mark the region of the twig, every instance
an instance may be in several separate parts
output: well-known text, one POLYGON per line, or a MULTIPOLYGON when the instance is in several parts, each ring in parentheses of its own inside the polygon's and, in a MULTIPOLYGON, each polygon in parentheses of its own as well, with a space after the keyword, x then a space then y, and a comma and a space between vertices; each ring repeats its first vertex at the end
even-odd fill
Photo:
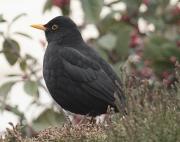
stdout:
POLYGON ((120 2, 120 0, 116 0, 116 1, 111 2, 107 4, 104 4, 104 6, 111 7, 112 5, 120 2))

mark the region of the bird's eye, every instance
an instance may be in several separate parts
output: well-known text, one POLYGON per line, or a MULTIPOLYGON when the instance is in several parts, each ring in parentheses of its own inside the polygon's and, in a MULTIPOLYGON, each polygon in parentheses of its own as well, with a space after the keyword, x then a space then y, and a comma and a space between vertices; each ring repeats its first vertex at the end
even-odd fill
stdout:
POLYGON ((53 26, 52 24, 52 30, 57 30, 58 29, 58 25, 54 24, 53 26))

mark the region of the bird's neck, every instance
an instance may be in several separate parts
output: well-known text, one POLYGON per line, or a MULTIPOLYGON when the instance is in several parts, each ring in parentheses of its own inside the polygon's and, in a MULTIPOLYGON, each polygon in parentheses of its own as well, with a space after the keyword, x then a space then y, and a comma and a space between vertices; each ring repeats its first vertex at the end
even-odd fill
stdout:
POLYGON ((84 42, 80 32, 76 29, 75 29, 72 31, 67 32, 65 33, 67 34, 63 35, 61 42, 62 45, 74 45, 84 42))

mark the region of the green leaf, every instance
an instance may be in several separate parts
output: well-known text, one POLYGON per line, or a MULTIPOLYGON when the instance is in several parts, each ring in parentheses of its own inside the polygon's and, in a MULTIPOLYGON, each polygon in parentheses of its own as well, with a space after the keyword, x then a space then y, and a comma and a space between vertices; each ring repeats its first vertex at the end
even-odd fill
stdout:
MULTIPOLYGON (((104 60, 108 61, 108 55, 106 50, 103 49, 105 48, 95 48, 96 50, 101 56, 104 60)), ((95 46, 98 47, 98 45, 95 46)))
POLYGON ((10 91, 12 87, 15 83, 14 81, 9 81, 11 82, 7 82, 2 85, 1 84, 0 91, 0 96, 2 96, 6 97, 7 95, 10 91))
POLYGON ((159 60, 169 60, 166 58, 168 58, 172 55, 174 55, 178 53, 179 52, 177 48, 176 47, 175 43, 174 43, 167 39, 162 36, 150 35, 152 36, 148 38, 150 39, 146 41, 145 46, 146 47, 144 53, 144 58, 154 61, 159 60), (172 54, 171 52, 174 52, 170 50, 172 50, 176 51, 172 54))
POLYGON ((32 95, 36 95, 38 92, 38 83, 34 81, 28 80, 24 83, 24 89, 27 94, 32 95))
MULTIPOLYGON (((143 0, 124 0, 122 1, 126 4, 127 8, 127 11, 128 15, 135 15, 133 14, 137 15, 134 13, 138 13, 140 5, 141 5, 142 1, 143 0)), ((137 17, 135 16, 132 17, 133 19, 137 17)))
POLYGON ((118 24, 117 23, 117 22, 114 18, 114 12, 112 12, 98 22, 97 25, 98 31, 99 29, 100 34, 104 34, 110 31, 113 26, 118 24))
POLYGON ((84 11, 85 15, 86 22, 91 23, 96 23, 96 21, 98 21, 100 16, 100 12, 101 12, 103 6, 104 0, 81 0, 82 7, 84 11))
POLYGON ((4 20, 2 13, 0 16, 0 22, 6 22, 5 18, 4 20))
POLYGON ((35 59, 32 55, 28 54, 26 54, 25 57, 25 59, 30 60, 35 60, 35 59))
POLYGON ((152 66, 154 70, 157 75, 161 75, 162 72, 166 71, 170 71, 174 70, 174 65, 170 60, 170 59, 172 56, 176 57, 177 60, 180 61, 180 51, 176 46, 176 44, 172 41, 171 41, 163 36, 158 36, 153 34, 148 38, 150 39, 145 42, 145 47, 146 47, 144 52, 144 56, 143 56, 145 60, 148 60, 152 62, 152 66))
POLYGON ((21 74, 10 74, 6 75, 6 77, 21 77, 23 75, 21 74))
POLYGON ((140 6, 140 5, 142 1, 143 0, 121 0, 129 6, 137 6, 135 7, 139 6, 140 6))
POLYGON ((114 47, 118 54, 120 59, 125 60, 129 54, 129 46, 130 36, 130 32, 131 32, 133 28, 125 23, 118 21, 115 20, 113 15, 115 14, 112 12, 102 19, 97 25, 98 28, 100 32, 100 36, 105 35, 110 32, 111 33, 117 38, 116 41, 115 47, 114 47))
POLYGON ((15 32, 13 33, 27 38, 31 39, 33 38, 29 35, 24 33, 19 32, 15 32))
POLYGON ((70 5, 66 5, 62 7, 61 6, 62 13, 64 16, 68 16, 70 12, 70 5))
POLYGON ((55 112, 54 110, 50 109, 45 109, 47 110, 43 111, 37 119, 33 121, 33 128, 37 131, 47 128, 51 126, 57 126, 61 124, 65 121, 64 116, 62 113, 55 112))
POLYGON ((47 12, 46 11, 51 9, 52 7, 52 1, 51 0, 47 0, 43 8, 43 13, 47 12))
POLYGON ((17 105, 15 106, 10 106, 10 110, 8 110, 21 118, 21 119, 24 118, 24 113, 19 110, 17 105))
POLYGON ((4 34, 4 33, 0 31, 0 36, 3 36, 4 34))
POLYGON ((22 71, 25 71, 27 67, 27 64, 25 59, 22 59, 19 64, 20 67, 22 71))
POLYGON ((98 39, 97 43, 98 41, 98 43, 101 47, 111 51, 114 47, 116 43, 117 38, 116 37, 116 36, 111 33, 109 33, 103 36, 99 39, 98 39))
POLYGON ((117 49, 117 53, 118 53, 120 58, 124 60, 126 60, 129 54, 129 48, 130 34, 131 30, 132 32, 132 27, 129 26, 123 23, 118 23, 118 24, 113 26, 112 28, 112 32, 113 30, 116 34, 117 40, 115 47, 116 51, 117 49))
POLYGON ((14 65, 17 61, 20 55, 20 47, 19 45, 15 40, 11 39, 5 39, 3 43, 3 51, 6 58, 10 65, 14 65))

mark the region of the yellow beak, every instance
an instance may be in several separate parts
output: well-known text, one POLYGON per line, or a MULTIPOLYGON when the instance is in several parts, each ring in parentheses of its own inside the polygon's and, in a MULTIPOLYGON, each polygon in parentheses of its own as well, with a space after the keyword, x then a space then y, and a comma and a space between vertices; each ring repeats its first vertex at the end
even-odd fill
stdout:
POLYGON ((47 29, 44 25, 40 24, 34 24, 32 25, 31 26, 31 27, 45 31, 47 29))

